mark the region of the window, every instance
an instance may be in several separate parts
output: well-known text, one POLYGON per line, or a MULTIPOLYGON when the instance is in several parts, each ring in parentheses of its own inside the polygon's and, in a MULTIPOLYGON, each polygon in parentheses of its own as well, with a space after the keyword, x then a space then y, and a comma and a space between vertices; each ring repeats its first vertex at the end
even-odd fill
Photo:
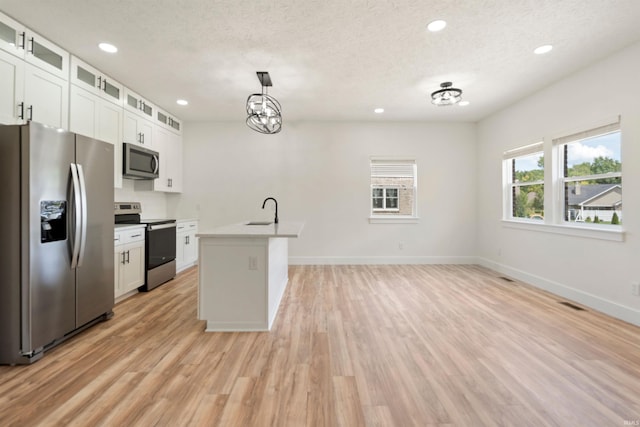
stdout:
POLYGON ((416 218, 416 208, 417 166, 414 160, 372 159, 370 164, 371 178, 371 218, 416 218))
POLYGON ((567 222, 608 224, 617 225, 622 224, 622 173, 620 129, 619 122, 554 140, 554 144, 558 150, 562 169, 560 181, 563 205, 561 209, 563 220, 567 222))
POLYGON ((609 120, 588 129, 505 152, 503 156, 503 218, 507 227, 616 241, 624 240, 622 198, 622 181, 621 134, 620 117, 615 120, 609 120))
POLYGON ((392 211, 394 212, 399 211, 398 204, 398 194, 399 188, 395 187, 375 187, 372 189, 373 211, 392 211))
POLYGON ((544 216, 544 162, 543 143, 541 142, 504 153, 505 175, 505 218, 512 218, 538 220, 543 220, 544 216))

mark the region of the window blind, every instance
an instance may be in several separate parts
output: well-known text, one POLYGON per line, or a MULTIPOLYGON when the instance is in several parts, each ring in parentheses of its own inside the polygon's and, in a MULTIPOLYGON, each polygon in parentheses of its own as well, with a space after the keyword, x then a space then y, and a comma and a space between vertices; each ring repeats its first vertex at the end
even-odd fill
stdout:
POLYGON ((532 144, 503 152, 503 157, 505 160, 508 159, 525 156, 528 155, 543 151, 543 142, 540 142, 532 144))
POLYGON ((569 135, 560 137, 553 139, 553 145, 565 144, 571 142, 589 138, 610 133, 620 131, 620 121, 618 120, 617 122, 608 124, 594 128, 589 130, 583 131, 569 135))
POLYGON ((392 163, 388 162, 379 162, 371 161, 371 177, 402 177, 411 178, 415 177, 415 162, 396 162, 392 163))

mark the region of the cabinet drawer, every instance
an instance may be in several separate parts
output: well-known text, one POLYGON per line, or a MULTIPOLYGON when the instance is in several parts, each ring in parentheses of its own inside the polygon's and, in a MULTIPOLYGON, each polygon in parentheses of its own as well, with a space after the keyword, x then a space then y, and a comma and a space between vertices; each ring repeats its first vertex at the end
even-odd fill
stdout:
POLYGON ((180 222, 180 220, 177 224, 177 233, 197 230, 198 225, 198 221, 184 221, 180 222))
POLYGON ((135 228, 137 229, 120 230, 114 232, 114 241, 115 245, 125 244, 140 241, 144 241, 145 237, 145 232, 144 228, 135 228))

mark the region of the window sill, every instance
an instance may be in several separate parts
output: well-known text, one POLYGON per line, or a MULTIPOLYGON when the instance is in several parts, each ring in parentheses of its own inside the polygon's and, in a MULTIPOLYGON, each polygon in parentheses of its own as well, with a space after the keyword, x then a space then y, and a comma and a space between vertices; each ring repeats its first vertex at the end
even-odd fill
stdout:
POLYGON ((405 224, 415 224, 419 223, 419 217, 407 216, 370 216, 369 219, 369 223, 374 224, 393 223, 400 224, 398 223, 405 224))
POLYGON ((615 226, 582 225, 566 224, 546 224, 540 221, 522 220, 502 220, 503 227, 525 230, 565 235, 579 237, 612 241, 624 242, 625 237, 625 232, 621 227, 615 226))

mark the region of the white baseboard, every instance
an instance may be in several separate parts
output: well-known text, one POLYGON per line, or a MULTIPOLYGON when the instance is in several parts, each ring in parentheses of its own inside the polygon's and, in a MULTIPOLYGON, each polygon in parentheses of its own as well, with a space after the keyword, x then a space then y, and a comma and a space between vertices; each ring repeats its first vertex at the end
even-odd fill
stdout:
POLYGON ((453 256, 449 257, 445 256, 386 256, 384 257, 289 257, 289 265, 372 265, 391 264, 395 265, 410 264, 476 264, 478 260, 475 256, 453 256))
POLYGON ((573 288, 567 286, 524 271, 507 266, 485 258, 477 257, 477 264, 544 290, 579 303, 611 316, 635 325, 640 326, 640 311, 602 298, 592 294, 573 288))

